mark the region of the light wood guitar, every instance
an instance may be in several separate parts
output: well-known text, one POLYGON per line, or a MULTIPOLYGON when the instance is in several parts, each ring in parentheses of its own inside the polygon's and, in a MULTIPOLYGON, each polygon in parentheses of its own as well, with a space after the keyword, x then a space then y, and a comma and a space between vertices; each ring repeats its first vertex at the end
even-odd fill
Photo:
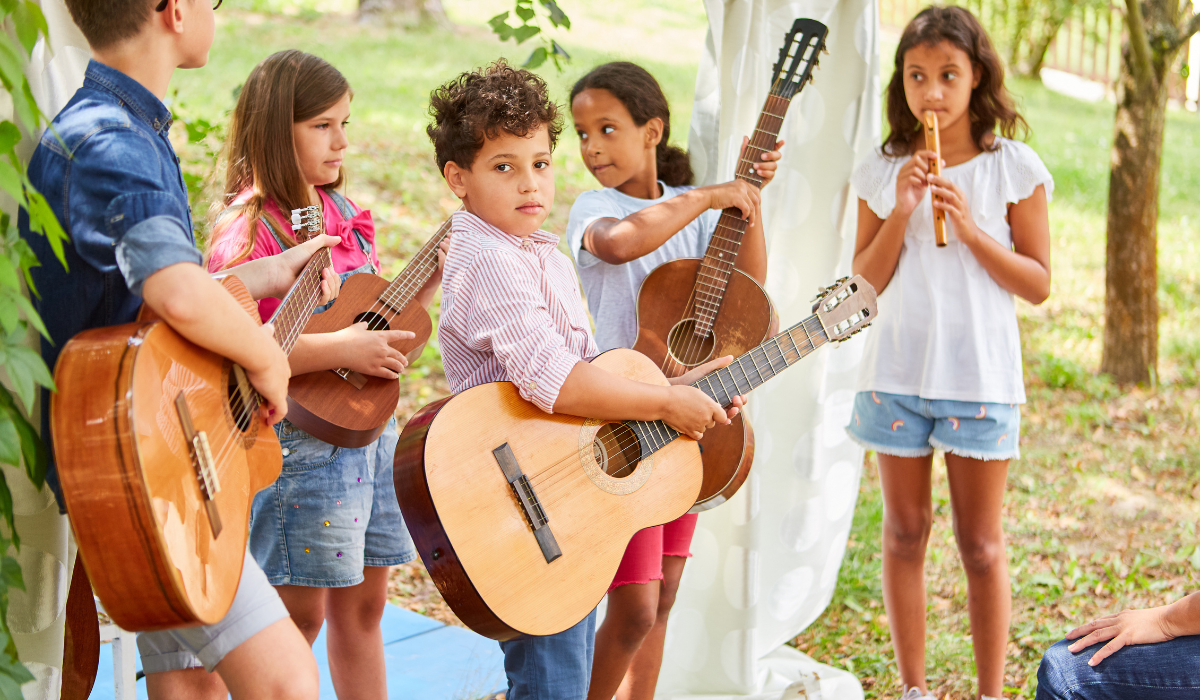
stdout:
MULTIPOLYGON (((309 373, 293 377, 289 385, 289 421, 324 442, 347 448, 361 447, 372 443, 381 433, 395 412, 399 399, 399 381, 364 375, 345 368, 309 373)), ((437 268, 439 245, 449 231, 451 223, 448 219, 417 253, 401 273, 390 283, 380 276, 364 273, 350 276, 342 286, 337 301, 328 309, 311 317, 303 333, 325 333, 337 331, 367 321, 369 330, 408 330, 416 334, 414 339, 398 341, 391 346, 413 360, 427 342, 432 332, 432 322, 428 313, 414 298, 437 268)))
MULTIPOLYGON (((422 408, 405 426, 395 453, 394 477, 397 496, 407 525, 430 576, 460 620, 480 634, 502 641, 521 635, 549 635, 571 628, 593 610, 606 592, 631 537, 640 529, 669 522, 684 514, 695 502, 704 477, 698 446, 660 421, 606 422, 543 412, 522 398, 510 382, 480 385, 422 408)), ((693 384, 725 407, 829 341, 845 339, 865 326, 876 314, 874 290, 859 276, 831 286, 812 316, 693 384)), ((667 379, 651 360, 632 350, 612 350, 593 361, 616 375, 665 386, 667 379)))
MULTIPOLYGON (((660 265, 647 276, 639 291, 637 306, 638 334, 633 349, 647 355, 669 377, 679 376, 713 358, 744 353, 778 330, 777 317, 767 293, 754 279, 735 267, 747 223, 737 209, 727 209, 722 213, 703 259, 682 258, 660 265)), ((772 85, 754 131, 734 176, 761 188, 762 181, 753 170, 763 153, 773 150, 792 99, 810 82, 828 31, 825 25, 812 19, 797 19, 786 37, 773 73, 772 85)), ((718 505, 733 495, 746 479, 753 460, 754 440, 749 420, 739 414, 730 425, 708 430, 702 442, 704 480, 692 512, 699 512, 718 505)))
MULTIPOLYGON (((111 617, 123 629, 138 631, 216 623, 227 613, 239 584, 247 541, 250 511, 254 495, 277 479, 282 465, 281 447, 273 429, 258 417, 260 399, 241 367, 186 340, 144 306, 137 322, 81 332, 66 344, 54 370, 58 392, 52 396, 51 423, 57 468, 79 552, 94 589, 111 617)), ((320 299, 321 270, 331 263, 328 248, 323 248, 309 261, 272 319, 275 338, 286 353, 291 351, 309 314, 320 299)), ((252 318, 259 320, 258 307, 234 272, 220 281, 252 318)), ((321 231, 320 210, 311 207, 293 214, 294 228, 321 231)))

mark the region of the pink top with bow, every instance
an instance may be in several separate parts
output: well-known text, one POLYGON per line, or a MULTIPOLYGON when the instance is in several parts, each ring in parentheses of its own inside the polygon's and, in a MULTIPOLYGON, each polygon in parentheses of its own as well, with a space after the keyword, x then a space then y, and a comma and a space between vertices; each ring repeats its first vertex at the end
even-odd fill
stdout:
MULTIPOLYGON (((380 265, 374 242, 375 232, 370 210, 362 210, 351 202, 350 206, 358 212, 352 219, 344 219, 337 206, 323 189, 317 188, 322 204, 326 233, 339 237, 342 241, 331 249, 331 257, 335 272, 342 273, 360 268, 368 262, 353 231, 357 229, 367 241, 371 250, 370 261, 378 271, 380 265)), ((210 272, 218 272, 244 248, 247 240, 247 226, 244 217, 239 217, 225 229, 219 239, 211 242, 207 265, 210 272)), ((247 261, 278 254, 283 250, 265 224, 259 219, 255 244, 247 261)), ((268 200, 264 206, 264 214, 272 218, 273 223, 289 222, 286 231, 290 234, 290 212, 286 217, 274 201, 268 200)), ((259 301, 259 313, 265 323, 281 303, 280 299, 268 297, 259 301)), ((239 195, 231 206, 242 204, 249 198, 251 192, 247 191, 239 195)))

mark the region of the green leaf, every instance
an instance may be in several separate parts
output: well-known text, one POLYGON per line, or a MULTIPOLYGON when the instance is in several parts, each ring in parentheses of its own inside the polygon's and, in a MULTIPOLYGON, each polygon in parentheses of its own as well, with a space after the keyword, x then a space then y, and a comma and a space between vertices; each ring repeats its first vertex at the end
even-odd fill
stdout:
POLYGON ((548 10, 550 20, 554 26, 570 29, 570 21, 568 16, 564 13, 555 0, 541 0, 542 5, 548 10))
POLYGON ((561 56, 569 61, 571 57, 567 51, 559 44, 555 41, 551 41, 552 46, 552 50, 553 54, 557 56, 561 56))
MULTIPOLYGON (((7 411, 11 418, 20 438, 21 446, 21 453, 24 460, 26 472, 30 479, 40 490, 45 483, 45 476, 49 461, 49 454, 46 446, 42 441, 36 429, 17 408, 10 393, 0 385, 0 411, 7 411)), ((0 551, 5 551, 5 546, 0 546, 0 551)))
POLYGON ((20 293, 7 290, 4 294, 0 295, 0 327, 3 327, 5 333, 10 333, 16 330, 19 326, 20 321, 17 303, 13 297, 21 297, 20 293))
MULTIPOLYGON (((532 37, 536 35, 541 31, 540 27, 529 25, 523 25, 523 26, 516 28, 513 33, 517 44, 520 44, 532 37)), ((545 61, 545 56, 543 54, 542 61, 545 61)), ((545 53, 545 49, 541 49, 545 53)))
POLYGON ((10 152, 21 139, 21 134, 18 128, 10 121, 0 121, 0 153, 6 154, 10 152))
POLYGON ((548 55, 545 47, 539 47, 533 51, 522 67, 531 69, 535 69, 544 63, 548 55))
POLYGON ((39 315, 28 298, 23 295, 17 295, 15 299, 17 305, 23 314, 27 322, 31 324, 40 335, 50 341, 50 336, 39 315))
POLYGON ((32 410, 33 402, 36 395, 36 385, 40 385, 55 391, 53 380, 42 359, 38 353, 23 345, 23 334, 18 334, 15 344, 11 335, 6 348, 6 367, 13 382, 15 392, 28 411, 32 410))
MULTIPOLYGON (((0 514, 4 519, 12 536, 11 545, 19 550, 20 546, 20 540, 14 524, 14 515, 12 495, 7 483, 3 470, 0 470, 0 514)), ((2 576, 0 576, 0 612, 6 612, 7 604, 7 586, 2 576)))
POLYGON ((21 182, 22 178, 20 173, 7 158, 0 157, 0 189, 8 194, 19 203, 25 201, 25 196, 21 182))
POLYGON ((6 409, 0 409, 0 463, 16 467, 20 466, 21 447, 19 434, 13 422, 11 411, 6 409))
POLYGON ((67 266, 63 249, 63 243, 67 240, 67 236, 44 197, 30 186, 26 180, 26 200, 28 205, 27 209, 30 216, 30 226, 46 236, 56 257, 66 270, 67 266))
POLYGON ((20 89, 15 89, 10 91, 13 104, 13 113, 19 122, 23 123, 29 131, 36 131, 40 123, 39 117, 40 113, 36 106, 36 102, 31 93, 28 84, 23 78, 20 83, 20 89))
POLYGON ((506 11, 491 18, 487 22, 494 32, 500 33, 504 27, 511 30, 506 21, 510 14, 510 12, 506 11))
POLYGON ((27 19, 36 26, 37 30, 44 36, 49 37, 49 33, 48 24, 40 8, 37 3, 27 0, 25 3, 26 7, 27 19))
POLYGON ((0 17, 8 15, 15 11, 17 0, 0 0, 0 17))
POLYGON ((40 27, 35 19, 31 16, 30 7, 36 10, 37 6, 29 2, 20 2, 16 7, 13 15, 17 37, 24 49, 27 57, 31 52, 37 40, 40 27))
POLYGON ((6 260, 0 259, 0 287, 15 291, 19 293, 20 287, 20 278, 18 274, 19 268, 19 262, 11 259, 6 260))
POLYGON ((1193 569, 1200 572, 1200 546, 1198 546, 1193 552, 1189 560, 1189 562, 1193 569))
POLYGON ((0 557, 0 581, 8 587, 20 590, 26 590, 19 562, 14 558, 10 556, 0 557))
POLYGON ((518 6, 515 10, 515 14, 524 21, 527 22, 535 17, 535 12, 532 7, 522 7, 518 6))
POLYGON ((25 80, 22 70, 22 58, 14 45, 10 36, 7 32, 0 32, 0 79, 11 92, 25 80))

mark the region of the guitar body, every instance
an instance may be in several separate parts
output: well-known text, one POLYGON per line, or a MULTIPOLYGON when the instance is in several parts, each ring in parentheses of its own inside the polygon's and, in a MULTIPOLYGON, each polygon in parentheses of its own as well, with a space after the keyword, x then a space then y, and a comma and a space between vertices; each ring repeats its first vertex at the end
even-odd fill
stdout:
MULTIPOLYGON (((522 398, 510 382, 483 384, 423 408, 406 424, 395 454, 394 483, 406 523, 428 571, 452 609, 467 626, 492 639, 505 640, 522 635, 549 635, 568 629, 592 611, 606 593, 631 538, 638 530, 676 520, 695 503, 703 475, 697 444, 684 438, 675 440, 618 477, 610 476, 595 458, 593 439, 606 424, 571 416, 546 414, 522 398), (562 556, 549 561, 493 451, 507 442, 518 466, 532 485, 562 556)), ((666 379, 648 358, 628 350, 613 350, 593 360, 599 367, 634 380, 665 385, 666 379)))
MULTIPOLYGON (((75 336, 65 347, 54 371, 59 392, 52 396, 51 417, 58 472, 80 553, 93 587, 112 619, 124 629, 141 631, 215 623, 229 610, 240 580, 253 496, 278 478, 283 461, 275 432, 254 412, 239 426, 230 401, 230 383, 235 375, 231 362, 184 339, 164 322, 144 321, 90 330, 75 336), (182 392, 194 429, 206 433, 222 489, 214 496, 222 525, 219 536, 213 535, 200 478, 182 427, 177 400, 182 392)), ((222 282, 253 318, 258 319, 256 306, 237 277, 226 276, 222 282)))
MULTIPOLYGON (((290 382, 288 420, 303 430, 325 442, 342 447, 355 448, 370 444, 379 436, 394 413, 399 399, 399 381, 351 373, 349 380, 332 371, 320 371, 293 377, 290 382)), ((335 303, 325 311, 311 317, 304 329, 304 333, 326 333, 341 330, 364 320, 381 330, 407 330, 416 333, 415 339, 399 341, 391 345, 413 361, 432 334, 432 320, 420 303, 412 302, 398 310, 379 300, 389 285, 388 281, 376 275, 361 273, 348 277, 335 303)))
MULTIPOLYGON (((647 356, 660 368, 664 367, 676 376, 710 360, 728 355, 740 356, 774 334, 779 322, 767 292, 752 278, 736 268, 730 277, 721 308, 709 336, 704 343, 695 340, 689 325, 688 310, 702 261, 696 258, 682 258, 659 265, 647 276, 639 291, 637 306, 638 334, 633 349, 647 356)), ((727 501, 746 480, 753 460, 754 438, 748 419, 740 413, 729 426, 716 426, 708 430, 701 441, 704 477, 699 497, 690 512, 701 512, 727 501)))

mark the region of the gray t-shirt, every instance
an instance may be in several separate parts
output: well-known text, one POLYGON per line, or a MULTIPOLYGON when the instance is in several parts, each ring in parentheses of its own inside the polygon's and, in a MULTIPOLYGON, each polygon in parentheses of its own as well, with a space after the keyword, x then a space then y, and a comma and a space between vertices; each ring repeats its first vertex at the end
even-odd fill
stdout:
POLYGON ((688 224, 657 249, 638 259, 619 265, 608 264, 582 248, 584 231, 597 219, 606 218, 622 219, 640 210, 663 202, 687 191, 693 187, 670 187, 660 182, 664 196, 653 200, 634 198, 610 188, 585 192, 577 198, 571 209, 567 229, 567 243, 575 261, 591 315, 595 324, 595 340, 601 352, 616 348, 631 348, 637 337, 636 301, 642 282, 651 271, 663 263, 682 258, 702 258, 720 217, 720 211, 710 209, 688 224))

